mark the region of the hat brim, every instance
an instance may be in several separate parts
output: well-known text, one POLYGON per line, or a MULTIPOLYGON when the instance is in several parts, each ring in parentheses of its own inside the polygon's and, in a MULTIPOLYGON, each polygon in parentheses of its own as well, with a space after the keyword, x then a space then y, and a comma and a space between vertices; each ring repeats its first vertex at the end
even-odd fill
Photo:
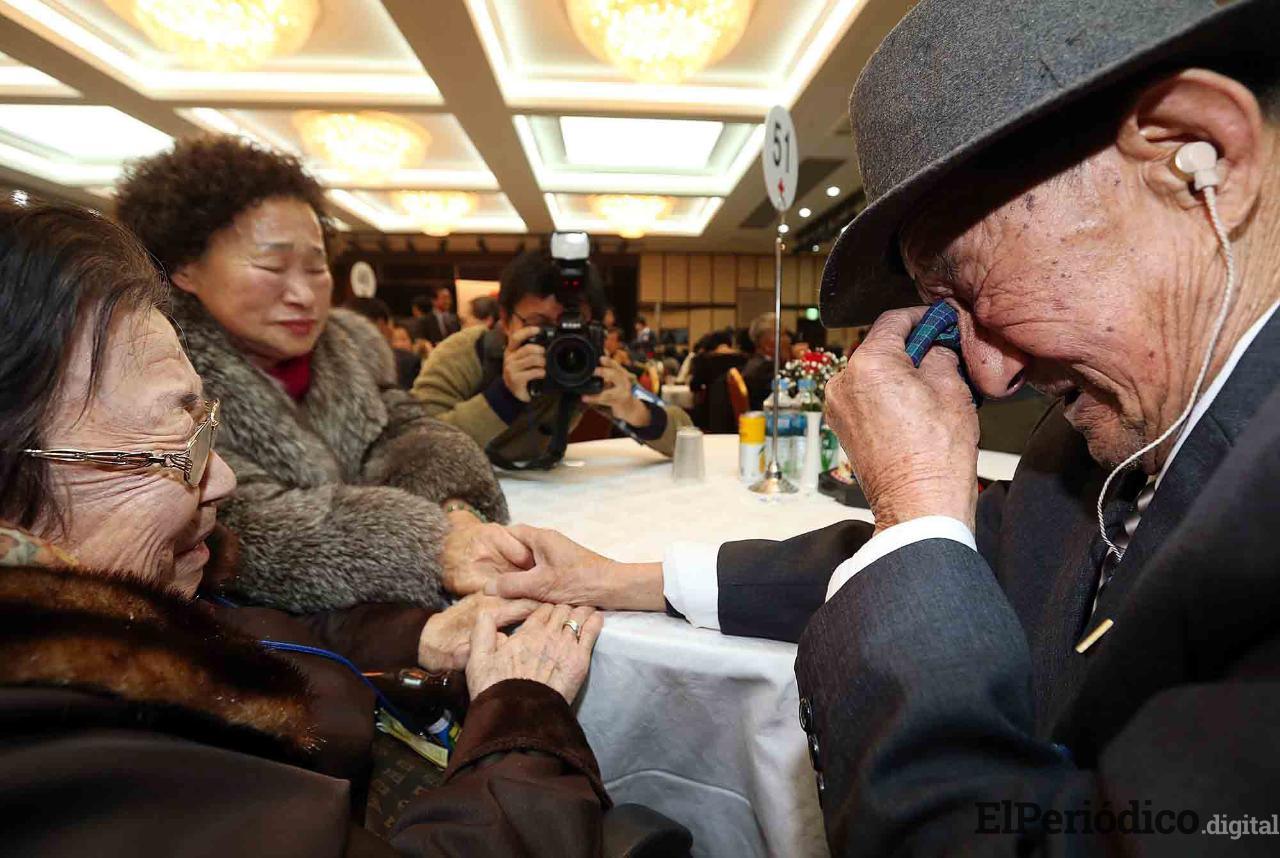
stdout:
POLYGON ((821 279, 820 307, 822 323, 828 328, 868 325, 886 311, 922 303, 901 262, 896 238, 904 219, 943 178, 996 143, 1071 104, 1151 68, 1184 55, 1194 59, 1194 53, 1223 36, 1223 30, 1251 32, 1259 39, 1276 39, 1275 30, 1252 21, 1255 15, 1269 15, 1273 23, 1280 24, 1280 4, 1267 0, 1242 0, 1214 11, 1180 31, 1155 41, 1138 51, 1026 107, 1024 111, 935 160, 895 186, 858 214, 842 231, 826 261, 821 279))

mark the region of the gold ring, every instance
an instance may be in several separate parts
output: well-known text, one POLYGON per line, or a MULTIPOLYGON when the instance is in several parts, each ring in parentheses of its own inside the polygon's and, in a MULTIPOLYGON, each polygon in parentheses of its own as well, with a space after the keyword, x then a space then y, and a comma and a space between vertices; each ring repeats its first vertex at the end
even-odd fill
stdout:
POLYGON ((578 622, 572 619, 569 619, 564 622, 562 627, 571 630, 575 637, 575 639, 580 641, 581 626, 578 622))

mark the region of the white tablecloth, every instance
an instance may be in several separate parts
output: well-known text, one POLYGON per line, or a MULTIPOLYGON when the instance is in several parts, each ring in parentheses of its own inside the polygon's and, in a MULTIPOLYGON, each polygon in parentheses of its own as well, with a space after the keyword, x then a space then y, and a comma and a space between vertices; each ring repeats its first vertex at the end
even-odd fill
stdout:
MULTIPOLYGON (((791 644, 726 636, 663 615, 613 612, 607 617, 577 714, 600 764, 604 781, 616 801, 645 803, 691 828, 697 856, 802 856, 826 854, 814 781, 797 715, 798 697, 793 671, 796 648, 791 644)), ((737 436, 706 436, 707 480, 698 484, 674 484, 669 461, 626 438, 570 445, 564 464, 551 473, 504 474, 501 479, 515 521, 559 530, 587 547, 625 562, 658 561, 672 540, 722 541, 749 538, 782 539, 848 519, 872 520, 869 511, 849 508, 815 492, 768 503, 747 491, 737 478, 737 436)), ((991 478, 1009 478, 1018 457, 982 453, 978 473, 991 478)))

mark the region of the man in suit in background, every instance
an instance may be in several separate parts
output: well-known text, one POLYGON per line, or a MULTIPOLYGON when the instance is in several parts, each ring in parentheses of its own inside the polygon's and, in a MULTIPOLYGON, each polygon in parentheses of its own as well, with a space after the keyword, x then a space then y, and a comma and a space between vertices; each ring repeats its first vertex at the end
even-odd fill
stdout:
POLYGON ((634 325, 635 337, 631 344, 631 348, 638 356, 651 356, 657 344, 656 335, 648 325, 647 319, 641 314, 636 320, 634 325))
MULTIPOLYGON (((754 318, 749 327, 749 335, 756 349, 742 369, 743 378, 747 385, 751 409, 760 410, 770 395, 774 374, 774 356, 777 349, 775 338, 775 314, 766 313, 754 318)), ((779 367, 785 366, 790 357, 791 345, 789 334, 784 330, 782 334, 782 349, 779 367)))
POLYGON ((461 330, 459 319, 452 311, 453 303, 452 294, 447 287, 439 286, 432 295, 415 298, 412 305, 413 318, 410 332, 415 340, 428 340, 433 347, 449 336, 461 330))
POLYGON ((535 549, 535 569, 502 577, 493 589, 505 595, 548 594, 590 584, 576 598, 602 605, 656 610, 663 601, 702 626, 799 641, 800 709, 833 853, 841 855, 1275 855, 1280 760, 1280 348, 1280 5, 1272 0, 1126 0, 992 0, 975 4, 923 0, 886 39, 855 87, 851 113, 869 205, 842 233, 823 274, 823 312, 828 325, 876 323, 828 393, 828 412, 869 500, 876 525, 847 523, 782 542, 672 547, 662 565, 593 564, 545 530, 518 534, 535 549), (917 369, 905 353, 906 339, 928 304, 941 299, 955 308, 967 381, 987 398, 1011 395, 1028 382, 1058 400, 1032 436, 1013 481, 977 493, 975 404, 956 353, 933 348, 917 369), (1103 492, 1109 473, 1134 460, 1103 492))

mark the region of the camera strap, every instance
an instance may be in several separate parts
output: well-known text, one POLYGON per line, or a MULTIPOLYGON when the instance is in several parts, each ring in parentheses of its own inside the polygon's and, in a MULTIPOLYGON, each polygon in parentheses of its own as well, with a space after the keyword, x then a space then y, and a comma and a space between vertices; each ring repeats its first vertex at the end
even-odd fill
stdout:
POLYGON ((533 411, 527 410, 508 431, 489 442, 485 449, 485 454, 494 466, 508 471, 549 470, 561 461, 567 448, 570 425, 580 397, 576 394, 560 394, 554 426, 549 446, 542 454, 525 463, 517 463, 509 459, 499 452, 497 448, 498 442, 517 433, 516 428, 522 420, 526 423, 525 430, 533 430, 533 411))

